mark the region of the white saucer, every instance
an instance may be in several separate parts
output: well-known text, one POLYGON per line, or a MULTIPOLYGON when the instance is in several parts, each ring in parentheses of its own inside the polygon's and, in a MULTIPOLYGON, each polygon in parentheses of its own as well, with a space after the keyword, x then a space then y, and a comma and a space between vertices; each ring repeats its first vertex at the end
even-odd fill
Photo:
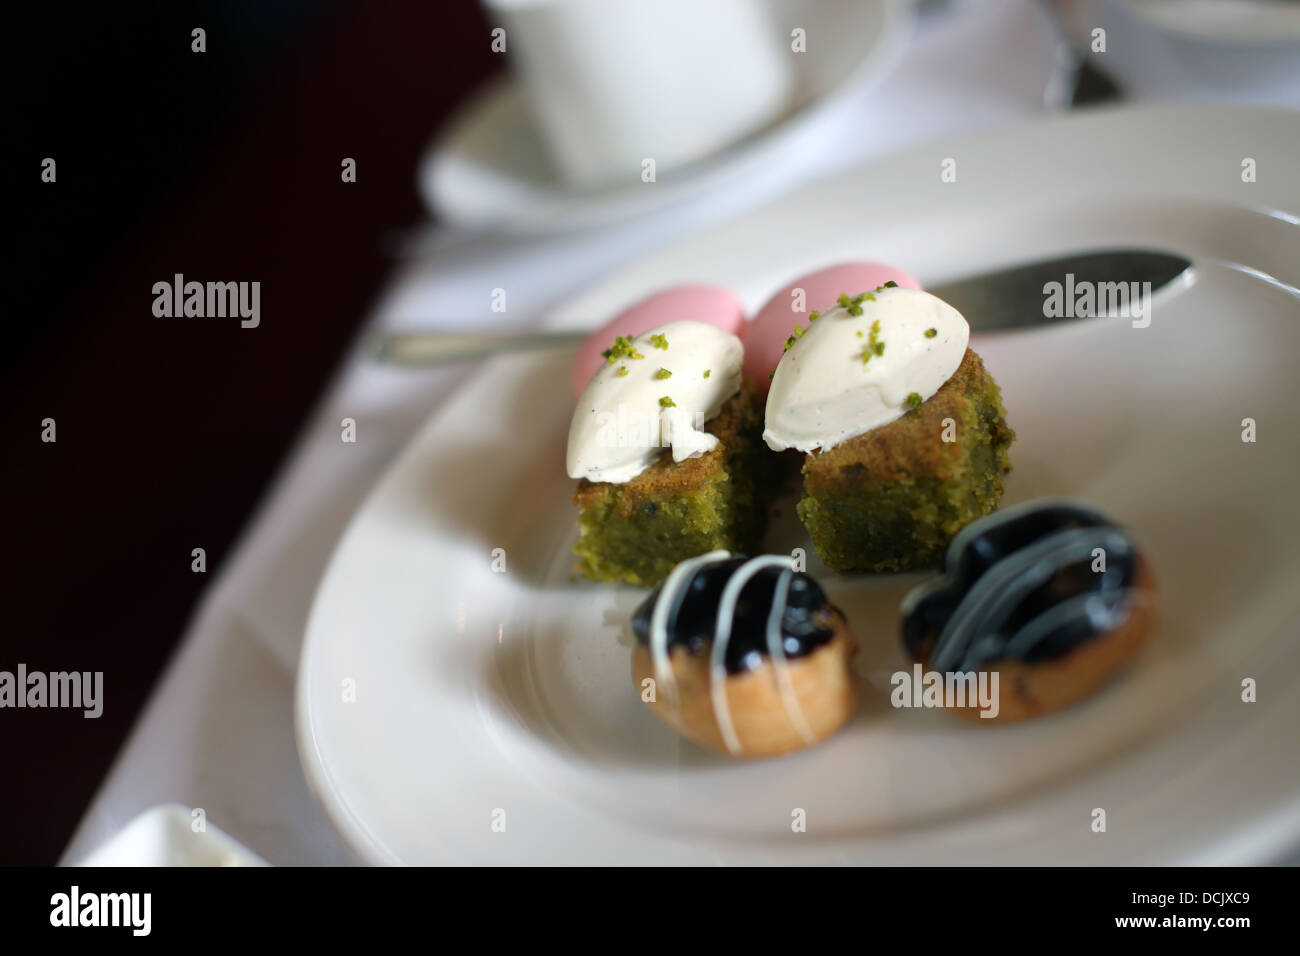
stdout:
MULTIPOLYGON (((847 615, 861 646, 861 713, 826 744, 777 761, 735 762, 686 744, 640 704, 621 628, 646 591, 572 580, 574 517, 563 455, 571 410, 566 352, 493 359, 431 418, 360 508, 325 572, 307 625, 298 678, 297 731, 306 778, 345 841, 366 861, 385 863, 1257 863, 1272 860, 1300 841, 1300 655, 1300 500, 1293 483, 1299 466, 1300 190, 1292 173, 1300 116, 1280 111, 1186 108, 1090 112, 971 141, 943 143, 802 188, 798 193, 658 253, 566 304, 557 326, 606 315, 657 287, 703 276, 737 291, 751 309, 797 274, 848 258, 896 261, 927 283, 1073 250, 1140 245, 1182 252, 1194 261, 1192 281, 1156 299, 1148 329, 1122 319, 1095 319, 973 340, 1001 385, 1016 440, 1005 504, 1046 496, 1080 497, 1125 523, 1145 548, 1161 590, 1161 619, 1150 646, 1112 685, 1070 710, 1017 726, 975 726, 940 711, 892 710, 887 675, 906 665, 899 644, 899 599, 921 576, 842 577, 808 566, 847 615), (1241 156, 1257 160, 1258 182, 1241 181, 1241 156), (1241 701, 1243 679, 1258 681, 1258 703, 1241 701), (1241 441, 1242 419, 1256 419, 1258 442, 1241 441), (957 158, 957 182, 941 182, 942 161, 957 158), (1092 832, 1093 809, 1107 810, 1107 832, 1092 832), (806 812, 807 832, 791 832, 793 811, 806 812), (495 548, 504 549, 504 574, 492 570, 495 548)), ((770 551, 806 544, 796 523, 769 535, 770 551)))
POLYGON ((910 10, 905 0, 767 0, 774 9, 773 20, 787 38, 794 25, 807 30, 809 53, 793 58, 797 68, 795 104, 781 119, 715 157, 674 170, 661 171, 652 188, 639 181, 596 192, 574 191, 559 183, 512 76, 488 82, 434 139, 418 166, 418 186, 427 206, 447 223, 468 228, 497 228, 518 233, 542 233, 602 224, 700 195, 734 178, 781 163, 786 154, 816 140, 818 133, 841 119, 847 97, 886 74, 905 49, 910 10))

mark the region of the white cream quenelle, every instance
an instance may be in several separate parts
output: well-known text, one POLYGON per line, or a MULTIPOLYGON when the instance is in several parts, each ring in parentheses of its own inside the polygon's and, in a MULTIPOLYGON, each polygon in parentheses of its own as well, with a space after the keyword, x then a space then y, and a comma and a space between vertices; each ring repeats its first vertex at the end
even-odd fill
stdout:
POLYGON ((703 428, 740 389, 743 346, 737 337, 705 323, 682 321, 665 324, 614 346, 608 359, 595 373, 579 399, 570 427, 567 455, 568 476, 598 482, 625 483, 645 471, 665 449, 670 447, 676 463, 709 452, 719 441, 703 428))
POLYGON ((764 440, 773 450, 797 449, 804 452, 828 449, 894 420, 935 394, 960 366, 969 340, 969 325, 958 311, 928 292, 897 287, 884 287, 852 298, 849 305, 838 305, 813 320, 784 354, 774 374, 766 406, 764 440))

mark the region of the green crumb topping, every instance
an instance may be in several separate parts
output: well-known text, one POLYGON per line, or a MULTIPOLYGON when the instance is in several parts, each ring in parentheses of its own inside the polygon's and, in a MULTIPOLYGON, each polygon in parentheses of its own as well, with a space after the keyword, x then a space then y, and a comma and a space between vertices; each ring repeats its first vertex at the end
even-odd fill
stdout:
POLYGON ((662 380, 670 378, 672 375, 671 371, 661 367, 656 372, 653 377, 657 380, 662 380))
POLYGON ((897 282, 893 280, 889 280, 883 284, 882 288, 897 288, 898 286, 897 282))
POLYGON ((621 366, 616 373, 615 373, 617 377, 626 377, 629 373, 627 366, 621 366))
POLYGON ((668 350, 669 344, 667 338, 663 333, 656 333, 650 336, 650 341, 653 347, 664 350, 668 350))
POLYGON ((809 320, 814 321, 818 320, 821 316, 821 312, 818 310, 813 310, 809 316, 809 320))
POLYGON ((772 381, 774 379, 775 369, 773 369, 773 370, 769 372, 769 381, 772 381))
POLYGON ((641 359, 645 357, 634 348, 632 336, 618 335, 611 347, 600 354, 607 359, 608 364, 612 365, 618 360, 623 358, 632 359, 641 359))
POLYGON ((867 344, 859 355, 864 366, 867 365, 871 357, 882 355, 884 351, 885 343, 879 340, 880 328, 880 324, 879 320, 875 320, 872 324, 867 344))
POLYGON ((925 331, 925 337, 930 338, 936 337, 937 333, 937 328, 930 328, 925 331))
POLYGON ((664 408, 676 407, 676 403, 668 396, 662 396, 659 400, 659 405, 664 408))
POLYGON ((863 332, 860 330, 856 332, 856 336, 860 338, 863 337, 863 332))
POLYGON ((706 369, 703 374, 703 379, 708 379, 711 375, 711 369, 706 369))
POLYGON ((841 293, 837 300, 837 304, 847 309, 851 316, 861 316, 863 313, 862 303, 865 301, 875 301, 875 296, 870 292, 862 292, 853 297, 849 297, 846 293, 841 293))
POLYGON ((909 408, 914 409, 919 407, 924 403, 920 393, 912 392, 907 396, 906 403, 909 408))
POLYGON ((788 351, 798 339, 802 337, 805 331, 804 328, 796 324, 794 328, 794 334, 787 339, 784 345, 783 351, 788 351))

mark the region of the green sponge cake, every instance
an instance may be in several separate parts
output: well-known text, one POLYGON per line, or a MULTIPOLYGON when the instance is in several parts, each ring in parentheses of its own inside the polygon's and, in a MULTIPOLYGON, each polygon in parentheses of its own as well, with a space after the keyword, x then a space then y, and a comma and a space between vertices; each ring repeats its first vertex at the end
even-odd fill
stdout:
POLYGON ((579 481, 573 497, 579 513, 578 571, 588 578, 651 586, 662 580, 680 561, 718 549, 750 553, 758 548, 766 526, 766 496, 773 457, 763 446, 760 400, 751 388, 741 386, 742 346, 736 337, 704 323, 684 321, 666 324, 635 338, 616 339, 579 400, 569 435, 568 473, 579 481))
POLYGON ((825 564, 836 570, 894 571, 940 566, 948 544, 960 528, 995 509, 1003 491, 1002 476, 1011 469, 1007 452, 1014 435, 1006 423, 999 390, 977 354, 968 349, 956 374, 931 398, 893 422, 856 437, 829 450, 808 455, 803 466, 804 493, 797 510, 825 564), (946 420, 951 421, 952 442, 943 441, 946 420))
POLYGON ((1010 470, 1008 450, 1015 433, 1007 426, 999 388, 977 354, 966 347, 970 330, 960 314, 937 298, 919 290, 883 287, 854 297, 842 296, 840 306, 814 318, 808 329, 797 332, 776 370, 767 404, 765 439, 776 450, 795 448, 808 453, 803 465, 803 495, 797 510, 821 559, 834 570, 886 572, 940 566, 948 543, 963 526, 995 509, 1003 491, 1002 476, 1010 470))
POLYGON ((769 469, 770 453, 761 445, 761 405, 752 391, 745 389, 731 399, 705 429, 720 441, 709 453, 677 463, 665 452, 645 471, 626 483, 580 481, 573 498, 579 509, 579 538, 573 549, 580 559, 578 570, 588 578, 650 586, 660 582, 681 560, 719 549, 744 553, 757 552, 765 529, 765 474, 769 469))

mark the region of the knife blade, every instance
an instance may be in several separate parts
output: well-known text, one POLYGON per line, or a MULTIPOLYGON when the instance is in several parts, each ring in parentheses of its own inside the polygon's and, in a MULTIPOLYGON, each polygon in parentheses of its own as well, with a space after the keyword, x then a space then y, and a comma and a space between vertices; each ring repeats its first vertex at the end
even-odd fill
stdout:
MULTIPOLYGON (((1125 289, 1135 288, 1152 293, 1181 276, 1192 264, 1187 258, 1154 250, 1123 249, 1073 254, 988 272, 929 287, 928 291, 949 303, 966 317, 973 332, 982 333, 1024 328, 1078 317, 1072 310, 1074 299, 1064 293, 1093 284, 1094 289, 1110 283, 1125 283, 1125 289), (1061 283, 1068 314, 1053 317, 1046 308, 1048 283, 1061 283)), ((504 352, 542 349, 576 344, 586 338, 588 331, 489 334, 434 332, 401 332, 381 334, 371 341, 370 350, 375 357, 390 364, 427 367, 504 352)))
POLYGON ((1193 263, 1184 257, 1159 251, 1128 249, 1074 254, 984 273, 955 281, 927 287, 928 291, 952 305, 966 318, 973 332, 981 333, 1023 328, 1076 318, 1092 317, 1077 314, 1074 308, 1076 297, 1070 292, 1091 287, 1094 302, 1099 302, 1096 291, 1116 288, 1109 284, 1122 283, 1125 299, 1132 289, 1151 294, 1181 276, 1193 263), (1064 315, 1049 315, 1048 303, 1050 283, 1059 283, 1064 315))

